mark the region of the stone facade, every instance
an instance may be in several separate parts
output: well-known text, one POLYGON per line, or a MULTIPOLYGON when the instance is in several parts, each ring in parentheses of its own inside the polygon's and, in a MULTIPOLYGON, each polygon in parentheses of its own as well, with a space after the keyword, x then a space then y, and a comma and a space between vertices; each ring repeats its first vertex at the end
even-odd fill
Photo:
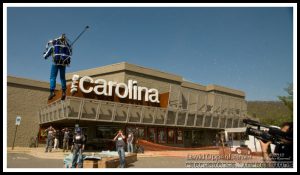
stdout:
MULTIPOLYGON (((198 126, 204 129, 208 127, 213 128, 225 128, 226 123, 234 124, 240 120, 225 122, 225 119, 234 117, 237 119, 245 116, 247 108, 245 100, 245 93, 241 91, 216 85, 208 85, 206 86, 186 81, 180 76, 123 62, 106 66, 69 73, 66 76, 68 84, 70 83, 73 75, 77 74, 81 76, 89 76, 95 79, 100 78, 110 81, 122 82, 127 83, 128 79, 137 80, 139 86, 144 86, 150 88, 156 88, 161 93, 170 92, 168 110, 171 119, 178 117, 180 123, 187 123, 188 127, 198 126), (206 120, 207 117, 212 118, 211 120, 206 120), (222 118, 222 120, 215 120, 215 119, 222 118), (177 110, 178 114, 176 115, 177 110)), ((27 79, 8 76, 7 89, 7 145, 12 147, 15 129, 15 119, 18 114, 22 117, 21 124, 18 129, 15 146, 28 146, 31 138, 37 136, 39 129, 39 112, 41 107, 47 106, 47 98, 49 94, 49 83, 27 79)), ((74 108, 75 112, 80 108, 78 106, 74 108)), ((105 107, 103 104, 102 109, 105 113, 105 107)), ((56 89, 60 89, 59 84, 56 89)), ((169 119, 168 117, 167 124, 169 119)))
MULTIPOLYGON (((16 127, 15 122, 17 115, 21 116, 21 123, 18 127, 15 142, 15 146, 28 146, 30 142, 31 137, 37 136, 39 129, 39 123, 38 112, 41 106, 45 106, 47 104, 47 100, 49 93, 49 83, 45 82, 35 81, 33 80, 8 76, 7 79, 7 146, 11 147, 13 144, 14 135, 16 127)), ((61 89, 59 85, 57 85, 57 89, 61 89)))

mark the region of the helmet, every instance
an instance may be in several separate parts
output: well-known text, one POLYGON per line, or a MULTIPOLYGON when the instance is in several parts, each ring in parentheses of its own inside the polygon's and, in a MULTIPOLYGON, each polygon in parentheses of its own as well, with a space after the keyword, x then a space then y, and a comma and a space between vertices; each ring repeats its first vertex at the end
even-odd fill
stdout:
POLYGON ((81 128, 76 128, 75 132, 76 130, 76 133, 80 133, 81 132, 81 128))
POLYGON ((59 39, 64 41, 66 38, 66 36, 64 32, 59 38, 59 39))

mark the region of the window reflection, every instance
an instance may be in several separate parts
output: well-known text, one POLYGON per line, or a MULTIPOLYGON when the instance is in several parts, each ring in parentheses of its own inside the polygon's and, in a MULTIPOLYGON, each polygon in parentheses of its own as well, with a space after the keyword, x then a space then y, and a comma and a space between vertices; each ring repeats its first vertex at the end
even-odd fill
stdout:
POLYGON ((100 126, 98 127, 97 128, 96 133, 96 137, 99 138, 106 139, 110 139, 114 138, 116 133, 117 133, 117 128, 108 127, 104 127, 100 126))
POLYGON ((149 141, 151 141, 155 143, 156 143, 156 132, 155 128, 149 128, 148 131, 149 138, 148 136, 149 141))
POLYGON ((174 130, 172 129, 168 129, 168 143, 174 143, 174 130))
POLYGON ((160 128, 158 132, 158 143, 166 143, 166 129, 164 128, 160 128))
POLYGON ((177 143, 183 143, 183 135, 182 130, 177 130, 177 143))

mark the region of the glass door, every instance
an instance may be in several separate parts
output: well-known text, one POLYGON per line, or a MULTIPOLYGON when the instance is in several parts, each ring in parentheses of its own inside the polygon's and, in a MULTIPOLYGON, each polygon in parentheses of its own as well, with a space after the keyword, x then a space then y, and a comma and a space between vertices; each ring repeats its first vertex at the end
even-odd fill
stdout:
POLYGON ((170 129, 169 127, 168 132, 168 136, 167 143, 174 143, 174 129, 170 129))
POLYGON ((167 138, 166 129, 167 128, 158 128, 158 143, 166 143, 167 138))
POLYGON ((157 141, 157 138, 156 137, 157 133, 156 128, 148 128, 148 140, 154 143, 158 142, 157 141))

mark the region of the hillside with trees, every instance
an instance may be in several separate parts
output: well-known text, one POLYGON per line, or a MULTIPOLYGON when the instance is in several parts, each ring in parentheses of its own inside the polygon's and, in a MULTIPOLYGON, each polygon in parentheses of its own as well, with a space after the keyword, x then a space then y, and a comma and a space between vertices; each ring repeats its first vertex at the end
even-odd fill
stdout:
POLYGON ((263 123, 273 125, 280 126, 281 123, 286 122, 291 122, 292 120, 292 115, 290 109, 281 101, 249 101, 247 102, 248 114, 251 116, 257 118, 263 123))
POLYGON ((272 125, 280 126, 283 122, 293 122, 293 83, 289 83, 287 87, 283 89, 286 91, 287 95, 285 96, 278 96, 279 101, 248 101, 248 114, 253 117, 259 119, 261 123, 272 125))

